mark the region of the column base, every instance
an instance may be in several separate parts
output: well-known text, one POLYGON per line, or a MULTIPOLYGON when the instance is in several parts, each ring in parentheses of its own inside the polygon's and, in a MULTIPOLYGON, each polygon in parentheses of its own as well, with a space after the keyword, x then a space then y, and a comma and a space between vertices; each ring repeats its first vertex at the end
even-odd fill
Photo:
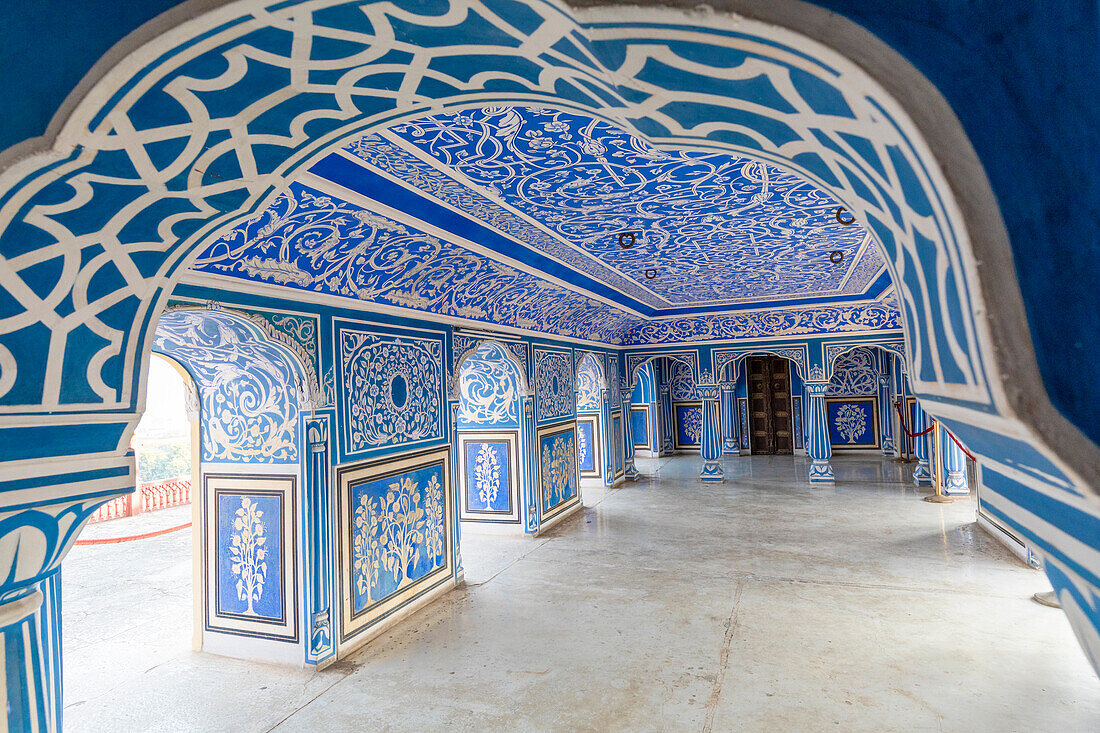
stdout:
POLYGON ((884 439, 882 447, 882 452, 884 456, 891 456, 891 457, 895 455, 895 447, 893 443, 893 440, 888 438, 889 439, 884 439))
POLYGON ((700 473, 699 478, 701 481, 714 482, 724 482, 724 472, 720 463, 713 461, 704 460, 703 466, 700 473))
POLYGON ((922 486, 928 486, 932 485, 933 478, 930 472, 927 459, 918 459, 918 464, 913 473, 913 481, 915 485, 922 486))
POLYGON ((827 460, 814 459, 809 470, 809 483, 822 483, 833 484, 835 481, 832 467, 827 460))
POLYGON ((624 479, 631 481, 638 481, 641 475, 632 460, 627 461, 624 470, 624 479))
POLYGON ((949 496, 965 496, 969 495, 969 486, 967 482, 965 474, 959 473, 949 472, 943 488, 944 493, 949 496))

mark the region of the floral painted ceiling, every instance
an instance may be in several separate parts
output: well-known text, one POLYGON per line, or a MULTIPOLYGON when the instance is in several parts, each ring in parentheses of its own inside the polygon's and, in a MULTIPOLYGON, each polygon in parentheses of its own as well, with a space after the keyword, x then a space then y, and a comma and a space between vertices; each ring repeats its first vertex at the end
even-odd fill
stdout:
POLYGON ((269 209, 208 247, 192 269, 548 333, 619 344, 777 335, 777 327, 787 335, 899 328, 883 258, 860 225, 838 222, 838 202, 800 178, 769 165, 723 153, 663 151, 607 123, 573 113, 539 108, 495 107, 425 118, 368 136, 317 163, 269 209))

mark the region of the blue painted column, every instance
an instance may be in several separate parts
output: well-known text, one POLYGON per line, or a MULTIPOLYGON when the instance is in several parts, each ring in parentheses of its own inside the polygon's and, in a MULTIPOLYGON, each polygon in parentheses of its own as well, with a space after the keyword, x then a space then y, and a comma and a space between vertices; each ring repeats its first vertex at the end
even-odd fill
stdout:
POLYGON ((737 418, 735 400, 735 384, 731 382, 721 382, 720 386, 721 392, 721 425, 723 434, 722 445, 722 455, 739 455, 740 451, 737 427, 737 418))
POLYGON ((333 626, 335 616, 333 598, 332 559, 334 555, 331 524, 332 508, 330 441, 330 415, 315 413, 304 422, 307 449, 305 483, 306 500, 303 507, 306 527, 304 552, 306 568, 309 617, 309 636, 307 640, 307 661, 316 664, 328 659, 335 653, 333 626))
POLYGON ((942 432, 942 445, 943 465, 946 476, 944 482, 943 491, 946 496, 964 496, 969 494, 969 485, 967 479, 966 455, 953 439, 951 434, 944 428, 942 432))
POLYGON ((889 355, 884 355, 881 362, 882 366, 879 376, 879 408, 881 431, 881 450, 883 455, 890 456, 895 454, 894 435, 894 410, 892 402, 891 385, 888 369, 890 359, 889 355))
MULTIPOLYGON (((930 432, 920 437, 914 438, 915 450, 918 463, 913 474, 913 483, 920 486, 930 486, 933 482, 929 461, 932 436, 934 432, 930 432)), ((914 434, 919 434, 931 427, 931 420, 921 408, 919 402, 915 406, 915 417, 914 424, 911 429, 914 434)))
POLYGON ((537 532, 541 522, 541 503, 539 494, 540 490, 537 469, 537 441, 534 411, 534 396, 529 394, 522 397, 523 420, 523 429, 521 433, 521 453, 523 460, 521 465, 522 477, 521 495, 525 497, 525 530, 528 534, 537 532))
MULTIPOLYGON (((1 657, 6 691, 6 713, 4 730, 18 731, 31 730, 54 730, 49 721, 48 697, 54 693, 46 674, 40 638, 42 631, 40 610, 44 599, 42 591, 35 587, 22 589, 20 594, 0 604, 0 642, 3 646, 1 657)), ((56 693, 60 694, 60 681, 55 679, 56 693)))
POLYGON ((674 431, 673 412, 669 384, 662 382, 658 390, 660 406, 662 428, 661 443, 659 452, 660 456, 672 454, 676 448, 673 439, 674 431))
POLYGON ((834 474, 829 462, 832 452, 825 404, 824 399, 829 387, 829 381, 805 381, 805 386, 808 405, 806 427, 806 440, 807 452, 812 460, 808 480, 812 483, 834 483, 834 474))
MULTIPOLYGON (((601 387, 601 405, 600 420, 601 428, 599 437, 604 464, 603 477, 603 486, 608 487, 613 486, 615 481, 614 458, 613 451, 615 450, 612 420, 611 389, 601 387)), ((618 378, 613 375, 612 379, 618 378)))
MULTIPOLYGON (((637 481, 640 475, 635 465, 635 449, 632 431, 633 418, 630 412, 630 401, 621 398, 621 403, 624 415, 622 421, 622 436, 624 444, 622 448, 624 457, 624 470, 625 478, 630 481, 637 481)), ((632 385, 624 378, 621 383, 621 395, 629 395, 628 389, 632 389, 632 385)))
POLYGON ((697 385, 697 393, 702 401, 701 434, 701 451, 703 462, 699 480, 711 482, 719 482, 724 481, 724 471, 719 461, 721 454, 721 436, 718 418, 720 389, 717 385, 697 385))

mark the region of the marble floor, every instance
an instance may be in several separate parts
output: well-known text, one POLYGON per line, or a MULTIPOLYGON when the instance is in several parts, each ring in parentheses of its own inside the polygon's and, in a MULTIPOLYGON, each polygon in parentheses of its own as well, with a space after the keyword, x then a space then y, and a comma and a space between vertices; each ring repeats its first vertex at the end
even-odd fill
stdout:
POLYGON ((1100 686, 1061 613, 1030 601, 1033 591, 1050 589, 1043 575, 1025 567, 974 524, 973 500, 938 506, 920 501, 902 466, 874 457, 837 457, 835 488, 808 485, 805 458, 759 457, 725 460, 726 484, 700 484, 697 457, 639 461, 646 478, 615 490, 584 490, 584 510, 540 538, 463 535, 467 584, 406 620, 356 654, 319 674, 191 652, 190 534, 183 531, 136 542, 75 548, 63 569, 66 731, 292 731, 581 730, 604 731, 1100 731, 1100 686))

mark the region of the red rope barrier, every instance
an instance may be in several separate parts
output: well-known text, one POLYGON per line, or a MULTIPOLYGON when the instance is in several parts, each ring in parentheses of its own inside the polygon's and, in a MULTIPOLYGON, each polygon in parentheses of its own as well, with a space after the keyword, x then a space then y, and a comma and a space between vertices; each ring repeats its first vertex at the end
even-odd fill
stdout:
POLYGON ((114 538, 76 540, 76 545, 94 545, 120 543, 149 538, 177 531, 191 526, 193 522, 188 523, 173 527, 147 533, 136 535, 114 538))
POLYGON ((946 431, 947 433, 955 443, 964 453, 970 460, 977 462, 977 460, 974 455, 969 452, 957 439, 950 431, 946 431))
POLYGON ((895 402, 895 407, 898 414, 902 429, 909 438, 913 439, 924 436, 934 429, 934 425, 919 433, 913 434, 905 423, 905 419, 899 402, 895 402))

